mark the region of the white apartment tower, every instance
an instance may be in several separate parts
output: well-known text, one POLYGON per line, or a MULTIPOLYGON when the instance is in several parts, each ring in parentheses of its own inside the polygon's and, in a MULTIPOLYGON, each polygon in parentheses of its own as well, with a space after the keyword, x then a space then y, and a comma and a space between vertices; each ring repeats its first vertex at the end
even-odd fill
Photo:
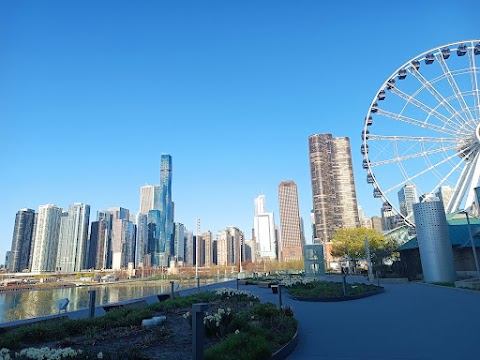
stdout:
POLYGON ((266 200, 265 195, 260 195, 254 199, 255 208, 254 225, 254 233, 256 244, 257 257, 264 258, 276 259, 275 229, 274 218, 274 214, 266 211, 266 200))
POLYGON ((48 272, 55 271, 57 250, 58 248, 59 232, 61 219, 62 209, 53 204, 47 204, 39 207, 36 230, 33 254, 32 259, 32 272, 48 272))

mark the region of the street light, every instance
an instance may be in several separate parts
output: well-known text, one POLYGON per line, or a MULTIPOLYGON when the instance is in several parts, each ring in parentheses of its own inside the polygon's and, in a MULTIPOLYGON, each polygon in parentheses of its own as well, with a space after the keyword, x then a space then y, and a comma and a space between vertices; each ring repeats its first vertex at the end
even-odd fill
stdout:
POLYGON ((476 249, 474 242, 474 240, 472 234, 470 223, 468 212, 464 210, 457 212, 460 214, 465 214, 466 216, 468 227, 469 234, 469 238, 471 243, 473 254, 474 259, 477 272, 477 275, 480 281, 480 269, 477 256, 476 249))

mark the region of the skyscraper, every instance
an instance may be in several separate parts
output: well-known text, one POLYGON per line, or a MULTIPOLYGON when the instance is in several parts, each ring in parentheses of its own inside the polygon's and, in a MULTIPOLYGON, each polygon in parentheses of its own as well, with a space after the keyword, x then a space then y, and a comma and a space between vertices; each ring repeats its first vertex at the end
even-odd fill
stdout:
POLYGON ((59 236, 59 240, 61 252, 57 258, 61 265, 56 267, 63 272, 78 272, 85 268, 88 251, 87 245, 88 233, 90 210, 90 206, 82 203, 75 203, 69 206, 68 217, 68 223, 65 228, 61 226, 61 236, 59 236))
POLYGON ((25 208, 18 211, 16 215, 15 224, 12 241, 11 251, 8 264, 6 266, 9 272, 20 272, 26 269, 29 269, 29 263, 30 253, 32 249, 32 240, 35 216, 35 210, 25 208))
POLYGON ((284 181, 280 183, 278 190, 279 198, 280 224, 281 232, 280 252, 279 250, 281 261, 300 260, 302 257, 302 235, 299 211, 297 185, 292 181, 284 181))
POLYGON ((324 242, 329 241, 337 230, 343 228, 354 228, 359 226, 358 209, 354 180, 350 144, 348 137, 333 138, 331 134, 314 134, 309 137, 309 147, 311 176, 316 237, 324 242))
POLYGON ((414 184, 405 184, 398 192, 398 196, 400 211, 403 216, 408 217, 413 221, 413 204, 417 203, 418 201, 416 187, 414 184))
POLYGON ((165 249, 161 252, 165 252, 164 256, 168 257, 174 255, 173 242, 173 225, 174 221, 172 195, 172 157, 166 154, 161 154, 160 186, 160 192, 154 192, 154 208, 160 211, 160 219, 159 236, 160 248, 165 249))
POLYGON ((112 230, 112 269, 117 270, 126 268, 129 263, 134 263, 135 259, 135 226, 132 222, 122 219, 117 219, 113 221, 112 230))
POLYGON ((276 244, 274 218, 273 213, 266 212, 266 199, 264 195, 260 195, 254 199, 255 210, 254 215, 254 234, 257 245, 258 257, 274 259, 276 258, 276 250, 275 248, 276 244))
POLYGON ((160 185, 145 185, 140 188, 140 213, 148 215, 148 211, 155 209, 155 198, 160 199, 160 185))
POLYGON ((357 201, 354 181, 350 142, 348 137, 333 138, 332 134, 316 134, 309 136, 309 152, 315 226, 315 237, 321 240, 325 245, 325 254, 328 265, 331 259, 329 242, 336 231, 343 228, 355 228, 359 226, 357 201))
POLYGON ((202 234, 202 238, 204 251, 203 250, 204 256, 204 265, 207 266, 212 266, 213 264, 213 239, 212 232, 208 230, 202 234))
POLYGON ((185 226, 181 223, 174 223, 174 242, 175 260, 179 262, 184 262, 185 258, 185 226))
POLYGON ((147 253, 148 237, 148 218, 147 214, 138 213, 136 219, 136 241, 135 260, 135 264, 136 268, 139 267, 145 267, 145 254, 147 253))
POLYGON ((33 252, 31 272, 44 272, 55 271, 59 235, 60 223, 62 209, 52 204, 47 204, 39 207, 38 215, 34 248, 33 252))
POLYGON ((106 258, 107 260, 108 238, 109 231, 108 228, 108 222, 104 219, 99 220, 91 222, 90 239, 89 243, 88 260, 87 268, 102 269, 106 269, 107 267, 106 258))
POLYGON ((449 186, 441 186, 436 193, 436 196, 440 199, 438 200, 442 201, 446 212, 448 211, 448 205, 453 195, 454 191, 454 189, 449 186))

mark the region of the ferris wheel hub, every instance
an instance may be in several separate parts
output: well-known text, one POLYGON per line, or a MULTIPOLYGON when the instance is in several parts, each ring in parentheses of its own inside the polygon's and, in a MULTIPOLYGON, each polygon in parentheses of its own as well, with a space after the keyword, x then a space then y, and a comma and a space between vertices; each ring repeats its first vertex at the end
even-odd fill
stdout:
POLYGON ((475 132, 476 138, 479 143, 480 143, 480 122, 476 127, 475 132))

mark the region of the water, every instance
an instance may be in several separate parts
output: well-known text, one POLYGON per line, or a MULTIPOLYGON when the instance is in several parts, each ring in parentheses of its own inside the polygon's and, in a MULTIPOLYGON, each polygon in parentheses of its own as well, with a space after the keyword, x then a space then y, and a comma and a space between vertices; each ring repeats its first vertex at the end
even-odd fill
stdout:
MULTIPOLYGON (((70 301, 67 308, 68 312, 88 307, 89 296, 88 290, 96 290, 96 305, 112 303, 152 295, 163 293, 169 293, 171 288, 170 282, 166 280, 159 281, 146 281, 102 284, 91 286, 35 290, 11 291, 0 292, 0 323, 21 319, 33 318, 44 315, 55 314, 57 311, 54 305, 57 300, 67 297, 70 301)), ((195 286, 195 280, 191 279, 174 282, 180 284, 180 290, 193 287, 195 286)), ((203 285, 215 282, 215 279, 202 279, 201 285, 203 285)))

